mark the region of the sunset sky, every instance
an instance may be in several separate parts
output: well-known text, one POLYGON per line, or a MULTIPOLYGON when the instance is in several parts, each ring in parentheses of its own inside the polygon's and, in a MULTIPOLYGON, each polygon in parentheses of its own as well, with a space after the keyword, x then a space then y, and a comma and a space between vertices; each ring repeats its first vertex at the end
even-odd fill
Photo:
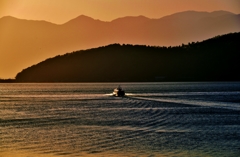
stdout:
POLYGON ((240 0, 0 0, 0 18, 4 16, 12 16, 23 19, 40 20, 44 20, 55 23, 60 24, 64 23, 73 18, 83 14, 91 17, 95 19, 99 19, 105 21, 110 21, 116 18, 126 16, 132 16, 143 15, 150 18, 157 18, 177 12, 189 10, 202 11, 207 11, 209 12, 219 10, 224 10, 239 14, 240 12, 240 0))

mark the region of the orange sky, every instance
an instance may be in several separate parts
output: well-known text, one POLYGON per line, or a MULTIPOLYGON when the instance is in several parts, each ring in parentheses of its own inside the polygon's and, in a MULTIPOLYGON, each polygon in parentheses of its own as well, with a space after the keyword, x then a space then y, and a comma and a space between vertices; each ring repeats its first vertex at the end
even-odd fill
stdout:
POLYGON ((4 16, 12 16, 23 19, 44 20, 59 24, 65 23, 65 22, 82 14, 98 19, 106 21, 110 21, 116 18, 126 16, 133 16, 142 15, 146 16, 150 18, 157 18, 177 12, 189 10, 203 11, 207 11, 209 12, 217 10, 224 10, 239 14, 240 12, 240 0, 0 0, 0 18, 4 16))

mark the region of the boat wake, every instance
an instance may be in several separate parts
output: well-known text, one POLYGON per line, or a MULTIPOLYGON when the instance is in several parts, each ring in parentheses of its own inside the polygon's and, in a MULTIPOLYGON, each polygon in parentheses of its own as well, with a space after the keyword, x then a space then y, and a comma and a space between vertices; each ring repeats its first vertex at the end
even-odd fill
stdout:
MULTIPOLYGON (((145 100, 162 102, 171 103, 199 106, 210 107, 225 109, 236 110, 240 110, 240 106, 239 103, 235 102, 228 102, 212 100, 208 100, 203 98, 195 98, 198 96, 206 96, 213 95, 213 93, 190 93, 185 94, 183 93, 176 93, 164 94, 154 93, 146 94, 148 93, 142 94, 125 93, 127 94, 125 95, 131 98, 145 100), (191 99, 187 98, 190 96, 195 96, 191 99)), ((215 93, 215 95, 217 94, 221 94, 219 93, 215 93)), ((240 93, 235 93, 239 95, 240 93)))

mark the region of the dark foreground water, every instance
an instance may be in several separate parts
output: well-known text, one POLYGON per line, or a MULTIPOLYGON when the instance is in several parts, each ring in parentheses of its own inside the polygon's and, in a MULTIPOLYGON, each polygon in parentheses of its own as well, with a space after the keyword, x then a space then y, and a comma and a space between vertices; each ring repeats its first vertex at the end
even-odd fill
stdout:
POLYGON ((36 157, 34 156, 51 157, 60 156, 64 157, 87 156, 147 156, 151 157, 158 156, 192 156, 206 157, 217 156, 236 157, 240 156, 240 82, 229 83, 121 83, 122 87, 126 90, 127 96, 122 98, 111 96, 113 88, 118 87, 117 83, 40 84, 0 84, 0 157, 6 157, 11 156, 20 157, 36 157))

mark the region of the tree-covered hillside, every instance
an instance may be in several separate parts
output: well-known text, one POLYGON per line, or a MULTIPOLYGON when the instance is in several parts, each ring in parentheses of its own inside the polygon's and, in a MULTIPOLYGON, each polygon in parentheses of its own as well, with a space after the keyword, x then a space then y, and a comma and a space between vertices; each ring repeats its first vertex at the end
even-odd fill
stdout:
POLYGON ((233 81, 240 80, 240 41, 240 33, 226 34, 228 35, 219 36, 200 42, 173 47, 157 47, 138 45, 126 45, 114 44, 110 45, 86 50, 82 50, 51 58, 30 67, 17 74, 16 80, 20 82, 105 82, 128 81, 233 81))

